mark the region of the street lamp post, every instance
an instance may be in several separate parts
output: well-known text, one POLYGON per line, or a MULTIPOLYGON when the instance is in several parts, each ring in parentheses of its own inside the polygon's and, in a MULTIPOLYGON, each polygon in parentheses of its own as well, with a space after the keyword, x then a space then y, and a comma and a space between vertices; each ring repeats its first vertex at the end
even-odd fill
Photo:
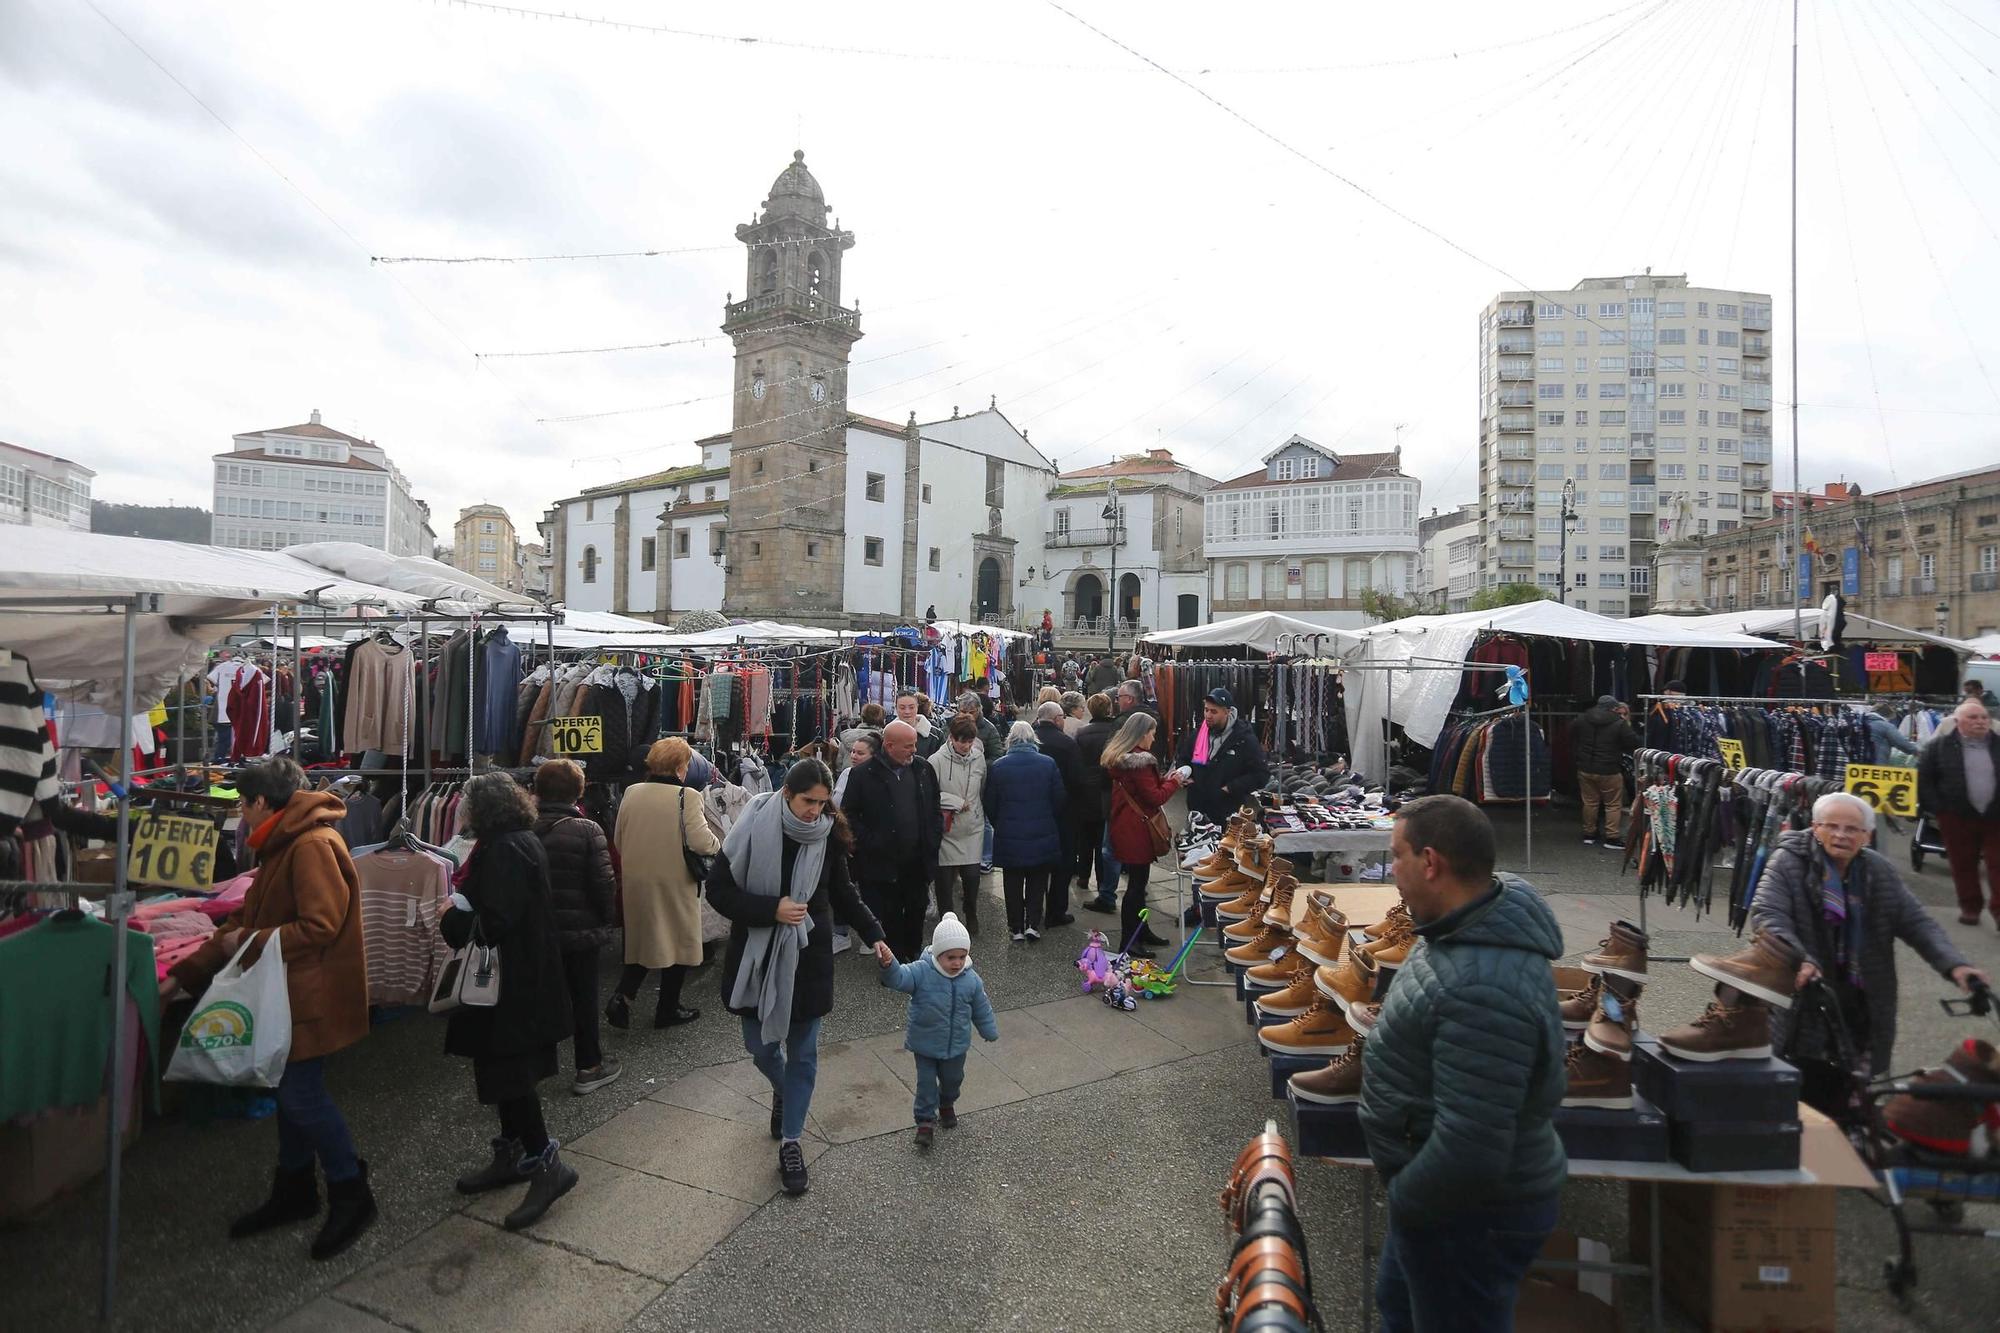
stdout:
POLYGON ((1107 652, 1116 655, 1115 636, 1117 617, 1117 566, 1120 518, 1115 477, 1109 484, 1107 501, 1101 516, 1106 520, 1110 547, 1110 573, 1105 602, 1107 613, 1107 652))
POLYGON ((1948 635, 1949 617, 1949 603, 1941 598, 1935 606, 1935 616, 1936 632, 1941 636, 1948 635))
POLYGON ((1573 479, 1565 479, 1562 492, 1562 503, 1560 512, 1561 540, 1559 560, 1559 581, 1558 600, 1566 605, 1568 592, 1567 575, 1567 556, 1571 525, 1577 517, 1574 504, 1576 486, 1573 479))

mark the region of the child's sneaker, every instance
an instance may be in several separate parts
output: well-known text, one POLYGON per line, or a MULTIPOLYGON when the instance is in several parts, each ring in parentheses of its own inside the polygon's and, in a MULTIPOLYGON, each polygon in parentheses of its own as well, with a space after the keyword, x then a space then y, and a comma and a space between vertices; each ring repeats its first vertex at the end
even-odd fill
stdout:
POLYGON ((933 1145, 935 1134, 935 1125, 931 1122, 919 1122, 916 1127, 915 1143, 917 1148, 924 1150, 930 1149, 933 1145))
POLYGON ((943 1129, 954 1129, 959 1121, 953 1104, 944 1104, 940 1106, 939 1123, 943 1129))

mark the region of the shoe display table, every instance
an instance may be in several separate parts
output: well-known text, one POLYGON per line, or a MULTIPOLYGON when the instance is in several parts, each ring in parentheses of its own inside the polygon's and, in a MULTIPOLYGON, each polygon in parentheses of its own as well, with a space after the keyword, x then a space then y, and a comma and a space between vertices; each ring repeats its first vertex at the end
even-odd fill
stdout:
MULTIPOLYGON (((1633 1218, 1644 1220, 1645 1262, 1565 1263, 1563 1269, 1648 1279, 1652 1328, 1662 1327, 1662 1234, 1659 1185, 1724 1187, 1753 1186, 1771 1189, 1843 1188, 1875 1191, 1878 1183, 1838 1127, 1819 1112, 1801 1104, 1800 1166, 1794 1170, 1693 1171, 1674 1161, 1607 1161, 1571 1158, 1567 1168, 1571 1179, 1623 1180, 1629 1188, 1644 1187, 1644 1213, 1631 1209, 1633 1218)), ((1377 1248, 1376 1175, 1360 1135, 1357 1106, 1315 1106, 1292 1097, 1273 1067, 1273 1087, 1288 1101, 1294 1150, 1333 1165, 1363 1171, 1361 1245, 1364 1333, 1373 1328, 1374 1265, 1377 1248)))
POLYGON ((1272 836, 1272 847, 1275 854, 1289 858, 1320 852, 1389 853, 1392 830, 1387 827, 1377 829, 1361 829, 1285 832, 1275 832, 1272 836))
POLYGON ((1372 925, 1382 920, 1401 899, 1400 890, 1392 883, 1340 883, 1301 885, 1292 902, 1291 923, 1295 927, 1303 921, 1313 893, 1330 892, 1335 907, 1346 917, 1350 926, 1357 927, 1372 925))

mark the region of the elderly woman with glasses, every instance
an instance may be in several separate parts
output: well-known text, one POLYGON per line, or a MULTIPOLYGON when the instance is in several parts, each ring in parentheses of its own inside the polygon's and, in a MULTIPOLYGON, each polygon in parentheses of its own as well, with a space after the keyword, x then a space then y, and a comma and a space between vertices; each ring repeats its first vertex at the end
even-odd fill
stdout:
MULTIPOLYGON (((1905 886, 1893 862, 1868 845, 1875 827, 1875 810, 1855 795, 1833 792, 1815 801, 1811 830, 1784 833, 1758 885, 1751 915, 1754 928, 1796 959, 1795 988, 1819 978, 1829 986, 1860 1057, 1874 1074, 1889 1070, 1894 1046, 1897 1008, 1896 940, 1909 944, 1940 975, 1968 991, 1973 979, 1986 980, 1951 943, 1941 925, 1905 886)), ((1829 1065, 1825 1076, 1838 1077, 1834 1047, 1824 1026, 1802 1012, 1791 1059, 1829 1065)), ((1773 1046, 1781 1049, 1791 1015, 1774 1009, 1771 1016, 1773 1046)), ((1803 1099, 1820 1105, 1816 1087, 1806 1086, 1803 1099)), ((1810 1086, 1813 1070, 1802 1069, 1810 1086)))

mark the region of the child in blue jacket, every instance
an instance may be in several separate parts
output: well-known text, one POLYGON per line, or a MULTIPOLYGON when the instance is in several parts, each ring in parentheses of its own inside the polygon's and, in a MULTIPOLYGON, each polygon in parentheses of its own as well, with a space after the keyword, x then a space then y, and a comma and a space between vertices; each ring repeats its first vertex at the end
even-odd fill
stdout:
POLYGON ((969 961, 970 934, 955 914, 946 912, 934 930, 931 946, 913 963, 886 963, 880 975, 882 984, 911 995, 905 1047, 914 1054, 918 1076, 914 1112, 917 1147, 931 1148, 939 1120, 947 1130, 956 1126, 955 1102, 961 1087, 973 1028, 988 1042, 999 1040, 995 1015, 980 978, 969 961))

